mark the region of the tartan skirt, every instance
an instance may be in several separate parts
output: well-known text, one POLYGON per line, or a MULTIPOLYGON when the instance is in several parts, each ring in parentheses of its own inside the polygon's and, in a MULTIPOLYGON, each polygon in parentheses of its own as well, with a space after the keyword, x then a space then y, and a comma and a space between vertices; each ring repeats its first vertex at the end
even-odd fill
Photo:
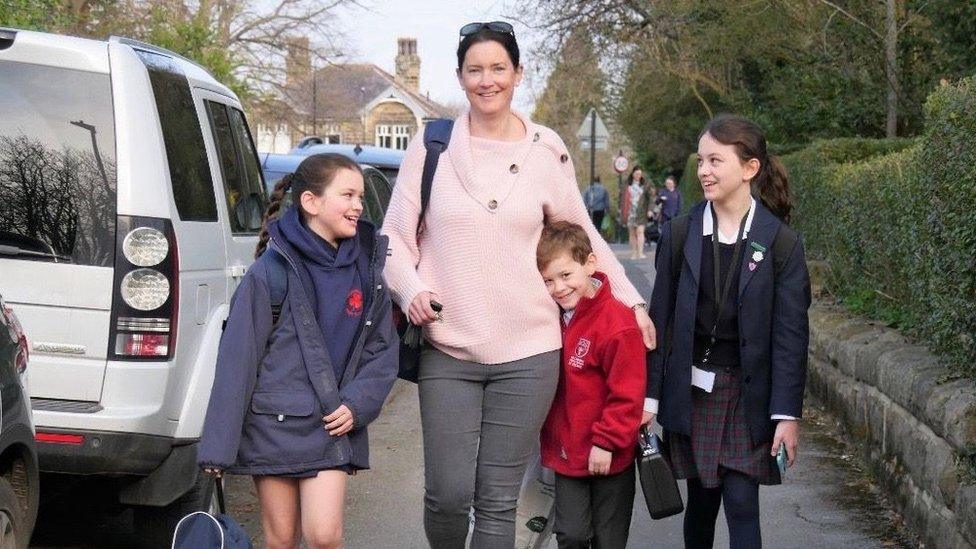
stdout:
POLYGON ((748 475, 764 485, 781 484, 781 477, 774 457, 770 455, 771 442, 753 444, 749 430, 744 405, 740 405, 740 388, 737 368, 718 368, 712 392, 708 393, 697 387, 693 386, 691 436, 665 430, 663 455, 668 459, 676 479, 698 478, 705 488, 721 487, 723 473, 732 470, 748 475))

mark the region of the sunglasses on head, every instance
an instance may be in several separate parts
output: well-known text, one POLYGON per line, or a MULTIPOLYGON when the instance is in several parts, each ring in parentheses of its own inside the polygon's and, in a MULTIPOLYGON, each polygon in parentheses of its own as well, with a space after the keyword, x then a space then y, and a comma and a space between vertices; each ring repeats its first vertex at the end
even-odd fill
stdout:
POLYGON ((460 37, 465 37, 476 33, 483 29, 487 29, 496 32, 515 35, 513 26, 509 23, 501 21, 493 21, 491 22, 472 22, 461 27, 460 32, 460 37))

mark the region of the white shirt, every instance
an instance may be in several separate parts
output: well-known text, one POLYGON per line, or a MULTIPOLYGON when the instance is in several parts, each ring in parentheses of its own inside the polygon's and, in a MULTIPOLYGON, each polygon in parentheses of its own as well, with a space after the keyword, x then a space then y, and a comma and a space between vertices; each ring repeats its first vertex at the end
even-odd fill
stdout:
MULTIPOLYGON (((704 212, 702 226, 702 236, 712 236, 715 229, 713 226, 712 209, 711 202, 707 202, 704 212)), ((756 208, 756 202, 754 198, 751 198, 750 207, 746 220, 743 232, 743 240, 747 239, 753 220, 756 208)), ((645 398, 644 411, 657 415, 659 403, 657 399, 645 398)), ((719 242, 723 244, 734 244, 736 235, 728 236, 719 231, 718 236, 719 242)), ((795 420, 798 419, 792 416, 777 414, 772 414, 771 420, 795 420)), ((692 386, 702 386, 694 382, 696 376, 692 376, 693 381, 692 386)), ((709 389, 703 386, 702 389, 709 389)))

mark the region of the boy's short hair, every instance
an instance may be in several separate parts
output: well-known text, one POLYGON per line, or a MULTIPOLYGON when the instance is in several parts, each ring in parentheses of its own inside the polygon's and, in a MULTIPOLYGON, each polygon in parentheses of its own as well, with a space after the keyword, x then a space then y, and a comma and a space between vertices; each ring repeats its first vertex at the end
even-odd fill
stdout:
POLYGON ((573 259, 581 264, 585 264, 589 256, 593 251, 591 242, 584 228, 577 224, 566 221, 556 221, 545 224, 536 252, 537 268, 541 271, 547 267, 549 263, 564 253, 568 253, 573 259))

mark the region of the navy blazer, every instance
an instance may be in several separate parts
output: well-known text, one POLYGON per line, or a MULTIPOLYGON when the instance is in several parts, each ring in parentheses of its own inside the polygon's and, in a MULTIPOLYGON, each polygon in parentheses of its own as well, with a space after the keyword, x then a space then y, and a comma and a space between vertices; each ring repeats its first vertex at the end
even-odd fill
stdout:
MULTIPOLYGON (((805 385, 809 336, 807 311, 811 302, 810 283, 802 241, 799 237, 774 282, 773 242, 783 223, 758 201, 742 260, 737 302, 739 330, 741 401, 745 405, 751 435, 755 443, 771 441, 776 426, 770 415, 801 417, 805 385), (748 268, 753 253, 753 241, 768 251, 753 271, 748 268)), ((649 313, 659 329, 665 329, 673 319, 673 337, 648 356, 648 396, 659 400, 658 421, 665 429, 691 435, 692 386, 691 382, 695 324, 699 291, 702 244, 701 236, 705 202, 700 202, 689 213, 688 229, 678 288, 673 288, 671 222, 664 224, 656 260, 656 275, 649 313)))

